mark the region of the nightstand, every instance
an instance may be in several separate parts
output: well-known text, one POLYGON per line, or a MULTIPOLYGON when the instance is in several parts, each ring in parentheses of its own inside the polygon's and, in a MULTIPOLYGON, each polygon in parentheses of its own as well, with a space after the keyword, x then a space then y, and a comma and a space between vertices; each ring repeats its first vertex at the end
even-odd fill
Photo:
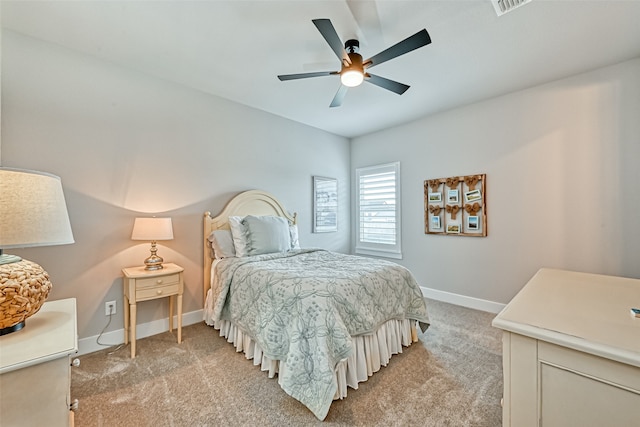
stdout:
POLYGON ((24 329, 0 337, 0 426, 74 426, 74 411, 77 406, 77 401, 72 401, 70 396, 71 376, 71 366, 79 366, 77 358, 72 364, 70 357, 78 351, 77 337, 76 298, 45 302, 37 313, 27 319, 24 329))
POLYGON ((177 342, 181 344, 182 310, 182 300, 184 284, 183 279, 183 268, 173 263, 165 263, 162 270, 145 270, 144 266, 125 268, 122 271, 125 276, 123 280, 124 292, 124 328, 125 334, 124 341, 126 345, 130 337, 131 343, 131 358, 135 358, 136 352, 136 306, 137 302, 169 297, 169 331, 173 330, 174 299, 177 295, 177 342))

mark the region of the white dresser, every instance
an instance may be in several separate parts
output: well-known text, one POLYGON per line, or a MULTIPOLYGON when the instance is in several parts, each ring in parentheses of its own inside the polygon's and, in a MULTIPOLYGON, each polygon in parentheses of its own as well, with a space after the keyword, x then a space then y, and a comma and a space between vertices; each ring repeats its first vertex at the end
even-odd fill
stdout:
POLYGON ((532 426, 559 427, 620 426, 640 425, 640 319, 630 316, 630 307, 640 307, 640 280, 541 268, 536 274, 493 321, 493 326, 503 330, 503 359, 504 381, 503 426, 523 427, 532 426))
POLYGON ((0 337, 0 426, 73 426, 73 413, 70 409, 72 405, 70 396, 71 356, 77 352, 76 299, 70 299, 45 302, 39 312, 26 320, 26 325, 22 330, 0 337))

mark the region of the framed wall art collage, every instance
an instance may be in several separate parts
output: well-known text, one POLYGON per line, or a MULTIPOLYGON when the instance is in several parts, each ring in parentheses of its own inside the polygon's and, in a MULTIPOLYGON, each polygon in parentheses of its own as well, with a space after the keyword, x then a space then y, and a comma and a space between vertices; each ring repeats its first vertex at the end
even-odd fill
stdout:
POLYGON ((482 237, 487 236, 487 212, 485 200, 486 184, 486 174, 459 176, 446 178, 430 179, 424 181, 425 234, 438 234, 482 237))

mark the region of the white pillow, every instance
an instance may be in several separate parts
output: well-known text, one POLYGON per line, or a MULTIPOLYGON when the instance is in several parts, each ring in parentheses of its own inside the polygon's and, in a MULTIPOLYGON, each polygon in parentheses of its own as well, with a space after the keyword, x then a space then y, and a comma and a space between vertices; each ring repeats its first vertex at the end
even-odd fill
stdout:
POLYGON ((209 234, 208 240, 211 242, 215 257, 217 259, 232 257, 235 257, 236 255, 232 234, 230 230, 216 230, 209 234))
POLYGON ((247 233, 246 228, 242 222, 245 217, 237 216, 230 216, 228 219, 232 235, 236 256, 243 257, 248 255, 247 240, 247 233))
POLYGON ((291 244, 291 249, 300 249, 299 238, 298 228, 297 225, 290 225, 289 228, 291 244))
POLYGON ((288 221, 284 218, 276 216, 258 216, 248 215, 241 221, 246 228, 248 255, 256 255, 270 253, 284 252, 291 250, 291 238, 288 221))

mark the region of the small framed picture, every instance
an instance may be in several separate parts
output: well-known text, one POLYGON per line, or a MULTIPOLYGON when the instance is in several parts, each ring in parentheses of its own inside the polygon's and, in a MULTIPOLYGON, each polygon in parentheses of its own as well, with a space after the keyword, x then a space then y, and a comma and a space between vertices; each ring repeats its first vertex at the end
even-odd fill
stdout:
POLYGON ((431 229, 437 230, 441 229, 441 225, 440 216, 433 216, 431 219, 431 229))
POLYGON ((430 203, 431 202, 441 202, 442 200, 442 193, 438 192, 434 192, 436 193, 429 193, 428 198, 430 203))
POLYGON ((338 184, 337 179, 317 176, 313 176, 313 233, 334 232, 338 230, 337 218, 338 202, 338 184))
POLYGON ((479 217, 477 216, 469 216, 467 219, 467 228, 468 230, 477 231, 479 228, 479 217))
POLYGON ((451 190, 448 190, 448 194, 447 199, 448 203, 453 203, 457 204, 459 201, 459 190, 455 189, 451 190))
POLYGON ((467 202, 472 202, 480 200, 482 198, 480 190, 473 190, 465 193, 465 197, 467 202))
POLYGON ((449 234, 459 234, 461 230, 459 229, 461 228, 459 223, 449 223, 451 224, 447 224, 446 231, 449 234))

